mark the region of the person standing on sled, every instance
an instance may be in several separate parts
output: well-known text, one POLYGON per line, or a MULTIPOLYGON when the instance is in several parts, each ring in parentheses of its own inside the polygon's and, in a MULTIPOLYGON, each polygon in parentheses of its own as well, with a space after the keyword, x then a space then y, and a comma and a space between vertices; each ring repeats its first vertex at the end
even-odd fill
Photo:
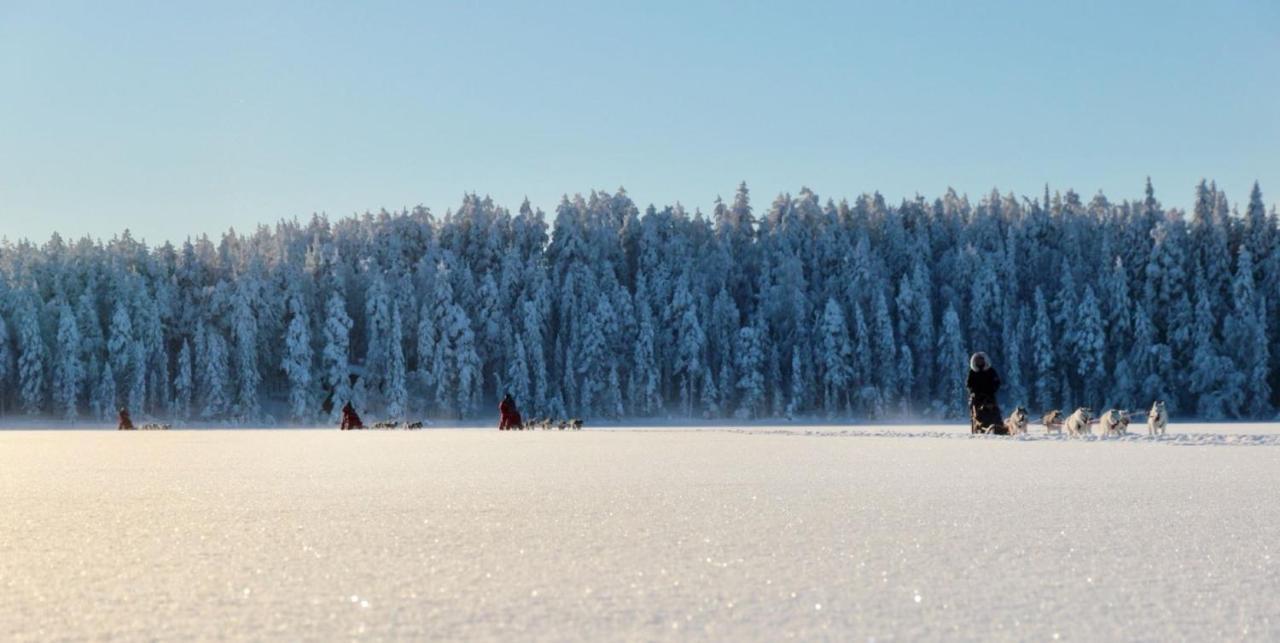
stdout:
POLYGON ((135 430, 135 427, 132 422, 129 412, 126 407, 121 407, 118 412, 118 430, 135 430))
POLYGON ((522 428, 522 420, 512 395, 508 392, 501 401, 499 407, 500 415, 499 430, 516 430, 522 428))
POLYGON ((362 421, 349 400, 344 405, 341 410, 341 419, 340 430, 355 430, 364 428, 362 421))
POLYGON ((1007 434, 1003 421, 1003 417, 997 401, 997 393, 1001 384, 999 376, 984 351, 972 354, 966 385, 969 395, 972 433, 992 433, 1002 435, 1007 434))

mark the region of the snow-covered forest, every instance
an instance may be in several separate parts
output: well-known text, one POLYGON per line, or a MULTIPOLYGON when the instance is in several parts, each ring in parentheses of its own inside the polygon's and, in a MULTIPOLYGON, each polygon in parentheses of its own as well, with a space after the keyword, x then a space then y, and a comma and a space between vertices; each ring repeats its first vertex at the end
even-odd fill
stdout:
POLYGON ((1113 203, 1100 193, 1087 202, 1072 190, 1030 198, 992 193, 975 204, 955 192, 888 205, 878 194, 833 203, 806 189, 754 207, 745 185, 707 214, 676 206, 641 210, 623 190, 565 198, 549 218, 526 202, 515 213, 474 194, 441 218, 423 208, 330 220, 323 216, 151 248, 125 233, 109 241, 52 239, 40 246, 24 241, 0 246, 0 411, 71 419, 111 417, 120 405, 136 416, 208 421, 327 423, 346 399, 372 419, 488 417, 502 391, 513 392, 525 416, 728 418, 803 416, 868 419, 903 416, 955 417, 967 414, 963 381, 970 351, 987 350, 1005 380, 1002 401, 1036 410, 1081 405, 1141 408, 1163 398, 1175 413, 1210 418, 1271 417, 1280 399, 1274 359, 1280 358, 1280 254, 1275 207, 1268 215, 1258 186, 1237 209, 1212 183, 1197 186, 1190 214, 1160 205, 1148 181, 1144 199, 1113 203))

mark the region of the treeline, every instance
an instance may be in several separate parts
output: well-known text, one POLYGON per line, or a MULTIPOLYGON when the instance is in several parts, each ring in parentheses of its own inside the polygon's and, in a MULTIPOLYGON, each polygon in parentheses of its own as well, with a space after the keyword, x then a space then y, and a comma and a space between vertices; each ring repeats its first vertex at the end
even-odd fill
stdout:
POLYGON ((1270 417, 1280 401, 1274 358, 1280 354, 1280 256, 1275 208, 1267 215, 1257 185, 1241 212, 1212 184, 1197 185, 1192 213, 1162 207, 1148 182, 1143 200, 1112 203, 1100 193, 1086 203, 1072 190, 1028 199, 993 192, 976 204, 952 191, 932 201, 919 197, 890 207, 878 193, 849 202, 822 201, 810 189, 778 196, 768 208, 753 208, 746 185, 708 213, 649 206, 643 213, 623 190, 562 199, 551 222, 526 202, 514 214, 487 199, 469 194, 458 209, 438 218, 424 208, 330 220, 324 216, 151 248, 125 233, 107 242, 53 238, 40 247, 25 241, 0 247, 0 409, 5 413, 107 419, 121 405, 141 416, 238 422, 328 422, 347 399, 368 416, 388 419, 490 415, 503 390, 514 393, 525 416, 748 418, 811 416, 864 419, 897 416, 955 417, 965 415, 964 373, 970 351, 987 350, 1006 382, 1003 401, 1040 409, 1080 405, 1138 408, 1163 398, 1176 413, 1212 418, 1270 417))

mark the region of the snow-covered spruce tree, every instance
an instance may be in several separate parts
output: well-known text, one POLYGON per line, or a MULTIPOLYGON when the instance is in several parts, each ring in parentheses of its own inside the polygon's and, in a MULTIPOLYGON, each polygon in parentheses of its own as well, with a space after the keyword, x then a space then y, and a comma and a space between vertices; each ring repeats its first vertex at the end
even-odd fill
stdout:
POLYGON ((146 389, 146 365, 148 361, 144 343, 140 340, 135 340, 130 347, 131 351, 130 361, 133 366, 130 376, 128 392, 128 406, 132 409, 136 409, 135 413, 141 413, 145 411, 146 389))
POLYGON ((722 286, 718 291, 712 302, 707 339, 707 350, 708 368, 713 371, 718 388, 715 393, 717 400, 717 415, 720 411, 732 409, 735 386, 733 371, 733 350, 741 320, 739 310, 726 288, 722 286))
POLYGON ((595 406, 606 385, 605 377, 607 373, 606 343, 603 326, 602 315, 603 311, 599 307, 594 311, 588 313, 583 322, 581 343, 575 353, 576 375, 580 383, 578 389, 578 413, 588 416, 594 415, 597 410, 595 406))
POLYGON ((861 305, 854 302, 853 338, 853 349, 850 378, 854 388, 855 399, 854 404, 857 411, 866 414, 874 414, 880 406, 880 395, 873 377, 873 361, 871 336, 861 305))
POLYGON ((885 405, 892 403, 897 397, 899 389, 899 373, 894 366, 898 355, 897 341, 894 335, 894 327, 883 291, 877 289, 873 299, 873 331, 871 372, 876 375, 875 380, 882 400, 885 405))
POLYGON ((11 347, 11 341, 7 325, 2 315, 0 315, 0 415, 6 410, 7 392, 12 388, 15 372, 15 364, 14 353, 11 347))
POLYGON ((532 301, 525 301, 522 306, 522 338, 528 361, 528 385, 526 407, 531 411, 541 413, 548 403, 548 382, 547 367, 544 349, 543 323, 539 305, 532 301))
POLYGON ((1056 364, 1053 328, 1043 292, 1038 285, 1033 294, 1034 319, 1031 331, 1031 337, 1034 390, 1034 403, 1040 408, 1047 410, 1058 404, 1059 379, 1056 374, 1056 364))
POLYGON ((461 307, 454 305, 450 310, 446 332, 453 350, 451 364, 452 369, 445 378, 451 384, 450 388, 455 396, 454 403, 459 418, 465 418, 474 408, 482 387, 482 379, 480 359, 475 349, 475 340, 470 321, 461 307))
POLYGON ((902 338, 900 349, 902 353, 900 359, 908 356, 912 359, 903 365, 904 374, 908 369, 911 375, 904 378, 903 402, 909 405, 916 405, 928 400, 930 385, 921 383, 929 379, 915 377, 916 364, 928 370, 930 362, 925 361, 932 353, 933 334, 931 305, 923 301, 927 296, 927 286, 924 293, 917 293, 917 283, 913 275, 903 275, 898 282, 898 291, 894 301, 897 312, 897 336, 902 338))
POLYGON ((46 357, 47 351, 42 335, 33 294, 28 293, 20 299, 14 315, 18 349, 18 375, 22 408, 27 414, 34 415, 42 413, 46 394, 46 357))
POLYGON ((504 380, 505 388, 521 406, 522 414, 528 414, 532 418, 538 407, 531 399, 529 373, 528 357, 523 337, 517 335, 512 355, 507 364, 507 371, 504 380))
POLYGON ((1236 272, 1232 285, 1232 310, 1225 322, 1223 335, 1225 351, 1237 367, 1243 379, 1244 398, 1241 402, 1241 410, 1244 417, 1259 418, 1267 417, 1272 411, 1270 402, 1271 394, 1268 378, 1269 350, 1265 325, 1265 304, 1259 301, 1255 291, 1252 252, 1245 246, 1238 255, 1236 272))
POLYGON ((686 415, 692 417, 696 386, 703 369, 702 356, 705 338, 698 316, 696 306, 683 278, 677 287, 672 306, 677 315, 676 340, 676 359, 673 372, 680 378, 680 399, 686 415))
POLYGON ((402 327, 403 323, 400 306, 398 302, 392 304, 392 310, 388 336, 386 340, 386 352, 388 363, 385 372, 384 391, 386 415, 391 419, 402 420, 406 418, 408 406, 407 371, 404 352, 402 327))
POLYGON ((284 357, 281 366, 289 383, 288 396, 290 413, 295 421, 304 421, 316 416, 311 397, 312 373, 312 351, 310 335, 310 325, 306 310, 299 295, 296 293, 289 298, 288 311, 290 317, 284 339, 285 345, 284 357))
POLYGON ((192 351, 189 341, 184 338, 178 354, 174 383, 174 414, 178 419, 185 420, 189 418, 194 397, 193 361, 192 351))
POLYGON ((325 320, 323 327, 323 346, 321 356, 321 367, 323 380, 331 405, 330 420, 336 420, 343 406, 353 399, 350 380, 349 343, 353 321, 347 314, 344 298, 340 292, 335 291, 330 293, 326 303, 325 320))
POLYGON ((655 331, 653 317, 648 301, 641 295, 645 292, 642 285, 637 297, 637 326, 636 337, 633 343, 631 388, 630 395, 632 412, 642 416, 649 416, 661 409, 661 401, 659 395, 659 381, 660 375, 655 360, 655 331))
POLYGON ((95 416, 99 419, 104 420, 112 417, 116 411, 116 398, 115 379, 110 362, 106 362, 103 366, 91 405, 95 416))
POLYGON ((828 416, 838 413, 847 405, 847 393, 850 386, 850 365, 853 350, 843 312, 835 299, 829 297, 825 305, 817 335, 821 340, 820 361, 822 366, 824 391, 823 396, 824 408, 828 416))
POLYGON ((616 364, 611 364, 608 373, 608 379, 602 395, 602 411, 605 417, 615 420, 621 419, 625 414, 623 401, 621 381, 616 364))
POLYGON ((1237 416, 1242 392, 1242 377, 1229 358, 1221 354, 1215 330, 1216 322, 1212 307, 1213 291, 1203 280, 1197 280, 1194 331, 1195 350, 1188 379, 1189 391, 1196 396, 1196 412, 1199 417, 1211 420, 1217 420, 1237 416))
POLYGON ((938 358, 937 369, 940 381, 938 390, 943 392, 942 403, 942 413, 947 417, 963 417, 967 408, 967 393, 965 387, 965 377, 968 366, 968 356, 962 335, 959 316, 953 306, 948 306, 943 314, 941 332, 938 339, 937 353, 938 358))
POLYGON ((203 405, 200 417, 206 420, 223 419, 231 409, 232 403, 230 393, 231 386, 227 344, 222 335, 210 326, 205 325, 203 330, 204 338, 202 344, 204 348, 203 356, 197 355, 197 361, 201 363, 203 390, 203 405))
POLYGON ((735 372, 737 377, 736 386, 739 393, 739 404, 735 416, 741 419, 753 419, 762 415, 765 407, 766 393, 763 368, 765 363, 764 346, 760 339, 762 329, 753 324, 739 329, 736 341, 735 356, 735 372))
POLYGON ((804 378, 804 364, 799 350, 793 349, 790 369, 791 377, 791 385, 785 413, 786 419, 792 419, 804 411, 807 396, 804 378))
POLYGON ((1196 196, 1188 233, 1190 250, 1198 278, 1195 284, 1204 289, 1211 310, 1225 310, 1229 308, 1227 296, 1230 280, 1229 222, 1225 205, 1218 205, 1226 198, 1218 190, 1215 184, 1207 185, 1202 179, 1196 188, 1196 196))
POLYGON ((136 357, 134 347, 133 327, 128 309, 124 301, 117 301, 113 308, 107 340, 107 360, 116 379, 112 389, 124 393, 123 397, 126 402, 131 402, 129 393, 133 387, 133 361, 136 357))
POLYGON ((1004 304, 1001 289, 996 273, 994 263, 1000 256, 982 252, 975 258, 977 269, 970 287, 971 295, 969 306, 969 320, 970 339, 975 349, 989 352, 996 360, 1005 356, 998 350, 1004 304))
POLYGON ((1106 340, 1103 327, 1102 313, 1092 286, 1086 286, 1081 300, 1075 339, 1073 361, 1077 374, 1083 384, 1082 399, 1084 405, 1096 408, 1105 408, 1111 400, 1103 398, 1111 394, 1105 390, 1106 383, 1106 372, 1103 360, 1106 340))
POLYGON ((75 311, 80 339, 79 353, 84 372, 83 393, 89 403, 89 409, 95 409, 93 402, 96 398, 96 390, 105 357, 106 344, 100 319, 91 289, 95 286, 92 280, 76 302, 75 311))
MULTIPOLYGON (((1056 340, 1050 344, 1050 349, 1056 352, 1055 362, 1063 365, 1073 364, 1076 356, 1081 353, 1077 345, 1082 320, 1079 302, 1079 292, 1069 260, 1065 256, 1060 258, 1058 287, 1050 309, 1054 328, 1057 332, 1056 340)), ((1060 386, 1058 395, 1060 403, 1069 408, 1089 405, 1082 397, 1082 383, 1077 368, 1068 368, 1063 371, 1057 382, 1060 386)))
POLYGON ((364 380, 367 390, 376 394, 371 402, 381 405, 386 405, 385 387, 388 376, 387 370, 389 365, 389 338, 392 313, 391 295, 384 276, 377 269, 370 267, 372 273, 369 278, 369 288, 365 301, 365 311, 366 351, 364 359, 364 380))
POLYGON ((1026 406, 1028 399, 1028 394, 1026 385, 1024 351, 1030 322, 1027 308, 1020 306, 1007 306, 1003 323, 1003 347, 1002 374, 1004 395, 1012 404, 1026 406))
POLYGON ((64 419, 74 421, 78 415, 78 404, 84 372, 80 357, 80 337, 75 316, 70 306, 64 300, 59 308, 59 319, 57 335, 57 352, 54 373, 54 400, 56 409, 64 419))
POLYGON ((259 387, 262 379, 258 368, 257 349, 257 320, 254 314, 251 299, 250 285, 246 282, 234 291, 231 315, 231 334, 232 340, 235 390, 233 412, 237 420, 242 422, 256 419, 259 413, 259 387))

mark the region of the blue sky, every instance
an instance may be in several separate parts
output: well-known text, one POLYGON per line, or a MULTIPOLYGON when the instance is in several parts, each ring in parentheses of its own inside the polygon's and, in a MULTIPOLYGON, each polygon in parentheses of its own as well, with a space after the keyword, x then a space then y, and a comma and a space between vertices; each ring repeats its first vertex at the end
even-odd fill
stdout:
POLYGON ((1233 201, 1243 199, 1255 178, 1272 204, 1280 193, 1280 4, 1270 0, 1199 2, 571 2, 565 3, 309 2, 0 2, 0 236, 44 240, 51 232, 108 237, 125 228, 153 241, 238 229, 323 210, 331 215, 424 204, 441 213, 475 190, 515 209, 524 195, 550 213, 562 194, 624 186, 637 202, 703 207, 746 180, 761 208, 779 192, 809 186, 826 198, 879 190, 892 201, 918 193, 936 197, 950 185, 975 197, 993 188, 1038 195, 1045 183, 1090 195, 1102 188, 1113 200, 1140 195, 1144 176, 1151 175, 1165 204, 1185 206, 1199 177, 1215 178, 1233 201))

